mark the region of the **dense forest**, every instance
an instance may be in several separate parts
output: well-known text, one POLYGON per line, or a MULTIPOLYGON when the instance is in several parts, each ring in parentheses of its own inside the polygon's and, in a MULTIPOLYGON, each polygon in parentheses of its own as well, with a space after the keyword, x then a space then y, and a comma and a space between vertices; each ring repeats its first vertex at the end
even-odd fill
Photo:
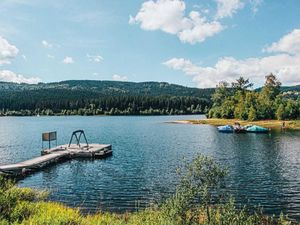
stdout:
POLYGON ((73 80, 47 84, 43 83, 32 85, 0 82, 0 116, 20 116, 43 115, 163 115, 192 114, 207 113, 211 105, 210 98, 215 89, 204 89, 190 88, 178 85, 159 82, 144 82, 140 83, 128 82, 102 81, 88 81, 90 80, 77 81, 73 80))
POLYGON ((281 83, 278 80, 275 75, 271 74, 266 77, 265 83, 263 87, 255 90, 250 90, 253 85, 248 79, 241 77, 230 85, 226 82, 221 82, 217 87, 214 94, 212 96, 212 108, 209 110, 208 117, 213 118, 233 118, 252 121, 256 120, 271 119, 285 120, 292 119, 300 119, 300 86, 290 87, 281 87, 281 83))
POLYGON ((230 85, 226 82, 222 82, 215 88, 200 89, 196 88, 192 88, 161 82, 144 82, 138 83, 132 82, 77 80, 64 81, 55 83, 21 84, 4 82, 0 82, 0 116, 23 116, 46 115, 166 115, 195 114, 206 113, 209 117, 220 118, 235 118, 247 120, 270 119, 292 119, 299 118, 299 97, 300 86, 288 87, 281 87, 280 83, 273 74, 266 77, 266 83, 262 88, 251 90, 252 84, 247 80, 242 77, 230 85))

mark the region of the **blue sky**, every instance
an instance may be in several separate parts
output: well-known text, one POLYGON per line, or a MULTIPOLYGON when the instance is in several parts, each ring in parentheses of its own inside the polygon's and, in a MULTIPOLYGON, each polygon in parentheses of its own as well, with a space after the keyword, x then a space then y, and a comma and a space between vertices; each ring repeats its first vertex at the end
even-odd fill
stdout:
POLYGON ((0 80, 5 81, 35 83, 40 81, 47 82, 75 79, 147 81, 162 81, 196 87, 214 87, 220 80, 232 81, 241 75, 248 77, 259 86, 263 83, 264 76, 272 72, 276 74, 284 85, 300 84, 300 0, 283 1, 277 0, 152 0, 148 1, 136 0, 125 1, 121 0, 89 0, 85 1, 73 0, 29 0, 0 0, 0 80))

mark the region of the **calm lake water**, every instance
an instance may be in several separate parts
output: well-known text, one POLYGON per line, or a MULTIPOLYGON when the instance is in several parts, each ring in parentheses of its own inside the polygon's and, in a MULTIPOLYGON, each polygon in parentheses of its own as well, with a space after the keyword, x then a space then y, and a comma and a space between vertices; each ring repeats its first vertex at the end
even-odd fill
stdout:
POLYGON ((45 169, 18 182, 20 186, 51 190, 50 199, 65 203, 70 206, 77 206, 88 212, 98 209, 105 210, 112 210, 117 212, 130 211, 145 207, 154 202, 159 201, 174 190, 176 179, 175 169, 181 162, 183 157, 191 158, 198 153, 209 155, 231 170, 228 179, 228 189, 235 197, 238 203, 263 206, 267 214, 278 214, 282 211, 296 220, 300 220, 300 132, 273 132, 269 134, 224 134, 218 133, 215 127, 207 125, 191 125, 166 123, 164 122, 185 119, 201 118, 203 116, 170 116, 120 117, 79 117, 0 117, 0 164, 22 161, 40 155, 41 145, 41 133, 56 130, 58 134, 58 144, 68 143, 72 131, 79 129, 84 129, 89 142, 108 143, 113 145, 113 156, 105 160, 72 160, 45 169))

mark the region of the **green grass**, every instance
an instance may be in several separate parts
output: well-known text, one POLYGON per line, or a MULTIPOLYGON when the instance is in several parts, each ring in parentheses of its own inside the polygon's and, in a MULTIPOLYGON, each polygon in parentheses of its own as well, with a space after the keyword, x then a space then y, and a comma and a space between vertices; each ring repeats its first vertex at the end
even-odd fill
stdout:
MULTIPOLYGON (((176 225, 187 224, 179 218, 171 218, 165 215, 161 209, 147 209, 139 212, 119 214, 99 212, 98 214, 83 216, 78 209, 70 208, 60 203, 48 202, 34 202, 20 201, 16 206, 12 212, 9 220, 1 219, 0 224, 6 224, 41 225, 53 225, 57 224, 62 225, 99 225, 126 225, 157 225, 176 225)), ((207 209, 201 208, 197 210, 197 216, 188 224, 207 224, 211 225, 220 224, 281 224, 283 225, 292 223, 287 221, 282 217, 276 220, 270 217, 266 217, 259 213, 255 213, 251 215, 245 210, 240 210, 236 209, 233 202, 227 204, 209 208, 209 219, 207 209)), ((189 216, 189 212, 187 212, 187 217, 189 216)))
POLYGON ((181 123, 200 124, 207 124, 216 126, 229 125, 234 125, 235 122, 239 122, 242 125, 247 125, 249 124, 262 126, 267 128, 276 129, 281 129, 283 121, 285 124, 286 129, 293 130, 300 130, 300 120, 291 120, 287 121, 275 120, 268 120, 252 121, 248 121, 233 119, 201 119, 199 120, 193 120, 177 121, 175 122, 181 123))

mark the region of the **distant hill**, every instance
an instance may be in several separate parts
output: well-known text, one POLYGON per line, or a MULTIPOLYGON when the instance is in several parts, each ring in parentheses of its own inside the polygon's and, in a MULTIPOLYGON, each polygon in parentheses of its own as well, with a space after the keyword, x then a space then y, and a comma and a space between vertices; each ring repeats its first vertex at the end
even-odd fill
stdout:
POLYGON ((158 114, 162 115, 179 114, 186 114, 205 113, 210 105, 210 95, 214 92, 214 88, 202 89, 186 87, 179 85, 171 84, 164 82, 142 82, 138 83, 134 82, 103 81, 91 80, 69 80, 65 81, 52 83, 26 84, 18 84, 14 83, 0 82, 0 115, 32 115, 43 114, 50 115, 54 114, 73 115, 99 115, 103 114, 116 115, 139 115, 158 114))
POLYGON ((283 92, 294 91, 298 91, 299 93, 300 89, 300 85, 295 85, 297 86, 282 86, 281 89, 283 92))
MULTIPOLYGON (((85 115, 154 115, 193 114, 206 113, 211 105, 211 96, 215 90, 214 88, 201 89, 197 88, 193 88, 162 82, 129 82, 109 81, 87 80, 70 80, 51 83, 27 84, 20 84, 5 82, 0 82, 0 115, 85 115)), ((282 87, 282 90, 287 97, 297 98, 300 85, 291 87, 282 87)), ((255 89, 259 91, 262 89, 255 89)))
MULTIPOLYGON (((294 86, 281 86, 281 88, 280 88, 282 92, 296 91, 296 92, 300 91, 300 85, 296 85, 294 86)), ((262 87, 258 88, 257 87, 256 91, 261 91, 262 87)))
POLYGON ((208 98, 214 92, 214 88, 201 89, 195 88, 186 87, 179 85, 171 84, 164 82, 139 82, 141 83, 131 82, 108 81, 88 80, 67 80, 69 81, 64 81, 52 83, 26 84, 9 83, 5 82, 0 82, 0 91, 10 92, 29 91, 37 91, 46 90, 50 92, 59 90, 68 92, 69 91, 73 93, 76 92, 91 93, 96 94, 99 96, 118 96, 123 95, 130 96, 137 95, 160 96, 188 96, 208 98))

